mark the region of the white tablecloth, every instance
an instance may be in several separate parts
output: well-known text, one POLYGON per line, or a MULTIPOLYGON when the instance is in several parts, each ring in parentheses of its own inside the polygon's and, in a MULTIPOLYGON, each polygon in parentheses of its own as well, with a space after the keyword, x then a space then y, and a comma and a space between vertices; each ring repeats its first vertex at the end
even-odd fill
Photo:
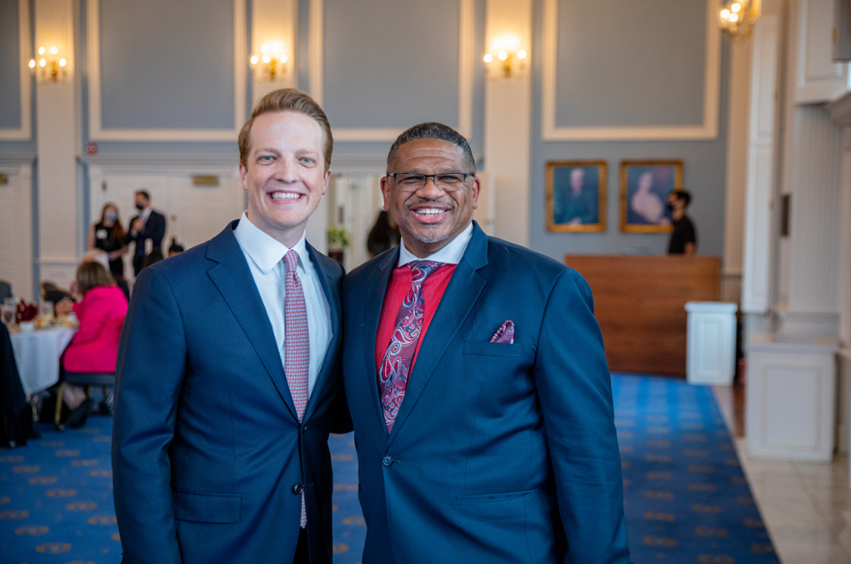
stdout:
POLYGON ((77 331, 74 327, 58 327, 28 332, 15 332, 10 334, 13 349, 24 392, 28 395, 45 389, 57 382, 59 377, 59 359, 62 353, 77 331))

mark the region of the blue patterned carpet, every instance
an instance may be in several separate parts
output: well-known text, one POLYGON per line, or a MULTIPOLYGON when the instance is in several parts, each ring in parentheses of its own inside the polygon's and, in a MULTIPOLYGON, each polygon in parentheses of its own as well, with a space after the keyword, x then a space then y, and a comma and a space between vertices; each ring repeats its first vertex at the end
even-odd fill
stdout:
MULTIPOLYGON (((624 468, 625 504, 632 555, 635 564, 778 564, 710 388, 692 386, 676 380, 638 376, 613 375, 617 425, 624 468)), ((49 424, 41 427, 43 438, 13 450, 0 451, 0 564, 84 563, 119 564, 121 549, 113 510, 109 446, 111 420, 93 415, 84 428, 58 434, 49 424)), ((364 523, 357 500, 357 464, 352 435, 332 436, 330 445, 335 471, 334 509, 335 561, 341 564, 359 564, 365 535, 364 523)))

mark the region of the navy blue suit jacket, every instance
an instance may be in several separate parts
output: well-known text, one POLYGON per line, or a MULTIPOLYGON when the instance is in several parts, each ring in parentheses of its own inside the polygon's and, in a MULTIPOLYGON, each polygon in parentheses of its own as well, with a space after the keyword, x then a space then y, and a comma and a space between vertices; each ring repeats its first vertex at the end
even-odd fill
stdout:
POLYGON ((305 491, 310 555, 312 563, 332 562, 331 512, 332 474, 327 441, 330 430, 345 431, 348 419, 340 378, 341 313, 340 294, 343 272, 341 265, 307 246, 331 310, 331 341, 301 424, 297 418, 272 328, 244 255, 233 234, 236 220, 214 239, 145 269, 137 279, 120 343, 112 449, 115 507, 127 564, 292 562, 299 532, 301 486, 305 491))
POLYGON ((432 562, 626 564, 629 558, 623 512, 622 475, 613 414, 611 385, 599 327, 594 317, 591 292, 583 278, 570 268, 518 246, 487 236, 475 224, 472 239, 445 292, 424 338, 391 434, 386 432, 378 397, 375 340, 385 290, 398 257, 398 249, 388 251, 347 275, 343 284, 344 330, 343 373, 359 458, 360 500, 368 527, 363 564, 424 564, 432 562), (506 345, 488 342, 506 319, 515 323, 515 343, 506 345))

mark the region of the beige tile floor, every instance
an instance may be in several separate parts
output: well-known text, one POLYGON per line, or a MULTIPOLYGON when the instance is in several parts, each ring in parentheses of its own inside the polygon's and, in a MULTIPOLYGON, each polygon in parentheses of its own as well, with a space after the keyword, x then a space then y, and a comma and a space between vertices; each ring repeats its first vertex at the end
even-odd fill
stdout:
MULTIPOLYGON (((768 460, 752 458, 748 455, 745 439, 740 438, 735 441, 740 460, 770 536, 782 564, 851 564, 851 494, 849 490, 849 461, 846 455, 837 456, 832 464, 822 464, 768 460)), ((732 429, 732 409, 729 388, 715 387, 715 393, 729 429, 732 429)))

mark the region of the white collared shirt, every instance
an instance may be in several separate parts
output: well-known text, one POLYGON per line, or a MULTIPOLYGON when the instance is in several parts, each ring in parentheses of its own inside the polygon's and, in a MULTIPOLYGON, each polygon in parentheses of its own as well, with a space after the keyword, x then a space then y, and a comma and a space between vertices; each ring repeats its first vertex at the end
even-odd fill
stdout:
MULTIPOLYGON (((250 270, 265 307, 275 338, 283 367, 285 357, 285 281, 286 267, 282 259, 290 249, 259 229, 249 220, 245 211, 233 233, 246 258, 250 270)), ((330 307, 320 284, 319 273, 310 259, 303 236, 294 247, 299 256, 297 271, 304 293, 309 333, 309 355, 308 394, 312 393, 331 339, 330 307)))
POLYGON ((141 211, 139 216, 142 221, 147 222, 147 221, 150 216, 152 212, 152 208, 149 206, 141 211))
POLYGON ((472 237, 473 229, 472 221, 468 227, 443 248, 435 253, 424 258, 417 257, 408 251, 402 239, 397 267, 403 266, 411 262, 419 260, 426 260, 434 261, 446 264, 458 264, 463 256, 472 237))

